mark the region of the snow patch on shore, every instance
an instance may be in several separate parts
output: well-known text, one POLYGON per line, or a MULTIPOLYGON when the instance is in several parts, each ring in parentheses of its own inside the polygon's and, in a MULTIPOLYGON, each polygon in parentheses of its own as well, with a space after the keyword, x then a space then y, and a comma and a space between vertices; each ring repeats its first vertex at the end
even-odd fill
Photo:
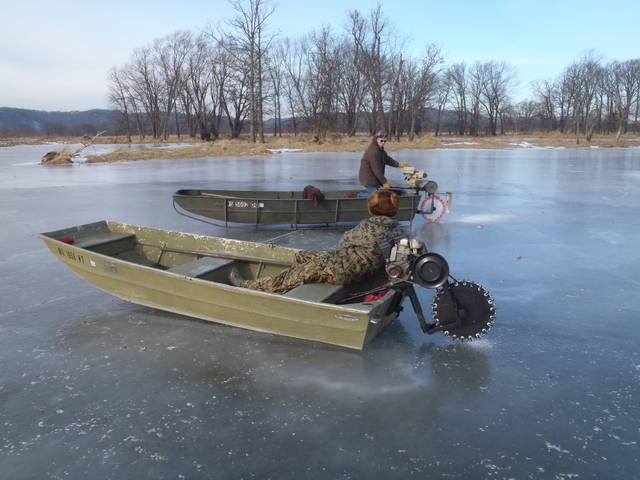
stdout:
POLYGON ((295 152, 304 151, 304 149, 296 148, 280 148, 278 149, 267 149, 269 152, 274 153, 286 153, 295 152))

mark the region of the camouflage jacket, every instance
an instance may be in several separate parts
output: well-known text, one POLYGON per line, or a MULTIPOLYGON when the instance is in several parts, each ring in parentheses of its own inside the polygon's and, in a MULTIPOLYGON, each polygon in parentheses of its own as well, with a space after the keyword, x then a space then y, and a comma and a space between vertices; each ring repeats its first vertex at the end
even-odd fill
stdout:
POLYGON ((405 235, 403 230, 393 218, 382 216, 373 216, 362 221, 354 228, 345 233, 340 242, 340 249, 336 250, 317 252, 300 250, 296 254, 292 266, 271 277, 265 277, 254 280, 248 280, 241 283, 243 287, 278 293, 282 293, 305 283, 349 284, 361 280, 374 273, 384 266, 384 262, 390 249, 397 239, 405 235))
POLYGON ((390 249, 398 239, 407 235, 404 230, 395 219, 385 216, 372 216, 363 220, 354 228, 346 232, 343 236, 339 245, 341 249, 356 249, 360 251, 367 251, 384 261, 390 249))

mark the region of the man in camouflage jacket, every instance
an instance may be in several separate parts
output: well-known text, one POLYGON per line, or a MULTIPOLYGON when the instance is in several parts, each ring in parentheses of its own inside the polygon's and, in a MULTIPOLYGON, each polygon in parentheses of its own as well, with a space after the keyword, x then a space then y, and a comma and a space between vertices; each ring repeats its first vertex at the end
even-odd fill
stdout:
POLYGON ((362 221, 354 228, 346 232, 340 241, 338 250, 319 252, 301 250, 296 255, 292 265, 275 276, 260 278, 256 280, 234 281, 232 276, 232 283, 238 286, 275 293, 284 293, 305 283, 325 283, 337 285, 353 283, 361 280, 383 268, 387 254, 397 239, 405 236, 405 232, 392 217, 397 211, 399 200, 394 192, 384 190, 375 192, 370 197, 395 197, 395 206, 391 211, 387 208, 384 215, 376 215, 374 211, 372 216, 362 221))

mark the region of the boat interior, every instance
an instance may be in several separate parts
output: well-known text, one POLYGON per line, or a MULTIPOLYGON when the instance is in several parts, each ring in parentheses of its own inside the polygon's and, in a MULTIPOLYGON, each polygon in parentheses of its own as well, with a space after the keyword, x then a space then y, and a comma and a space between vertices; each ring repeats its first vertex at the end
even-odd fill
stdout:
MULTIPOLYGON (((112 257, 119 260, 207 281, 229 285, 229 273, 234 265, 246 280, 275 275, 288 266, 287 262, 240 255, 227 252, 217 252, 206 250, 187 250, 173 247, 161 241, 156 242, 140 237, 133 233, 111 231, 105 221, 94 224, 41 234, 88 251, 112 257)), ((351 304, 362 303, 366 294, 387 282, 385 274, 380 275, 348 286, 316 283, 302 285, 282 294, 287 297, 316 302, 335 304, 351 304)))

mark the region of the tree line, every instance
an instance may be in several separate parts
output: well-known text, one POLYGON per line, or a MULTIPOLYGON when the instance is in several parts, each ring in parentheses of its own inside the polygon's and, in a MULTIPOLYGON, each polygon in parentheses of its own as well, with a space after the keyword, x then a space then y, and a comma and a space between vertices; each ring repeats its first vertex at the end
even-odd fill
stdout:
POLYGON ((275 35, 268 26, 274 10, 268 0, 230 0, 235 14, 220 27, 209 27, 201 32, 178 31, 135 50, 127 64, 109 71, 109 102, 120 112, 118 128, 131 141, 132 136, 166 139, 169 134, 216 139, 223 134, 235 139, 245 132, 253 142, 264 142, 265 132, 274 135, 310 133, 317 142, 334 133, 352 136, 361 131, 372 133, 383 129, 396 138, 414 136, 427 131, 471 136, 530 132, 535 130, 570 132, 589 141, 594 133, 626 133, 630 128, 637 129, 640 100, 640 59, 605 63, 591 52, 567 67, 557 79, 533 82, 533 99, 515 103, 512 99, 517 73, 512 65, 499 61, 446 64, 439 46, 428 43, 419 56, 408 56, 399 35, 393 30, 380 5, 365 13, 353 9, 347 14, 344 31, 337 32, 325 25, 298 39, 275 35))

